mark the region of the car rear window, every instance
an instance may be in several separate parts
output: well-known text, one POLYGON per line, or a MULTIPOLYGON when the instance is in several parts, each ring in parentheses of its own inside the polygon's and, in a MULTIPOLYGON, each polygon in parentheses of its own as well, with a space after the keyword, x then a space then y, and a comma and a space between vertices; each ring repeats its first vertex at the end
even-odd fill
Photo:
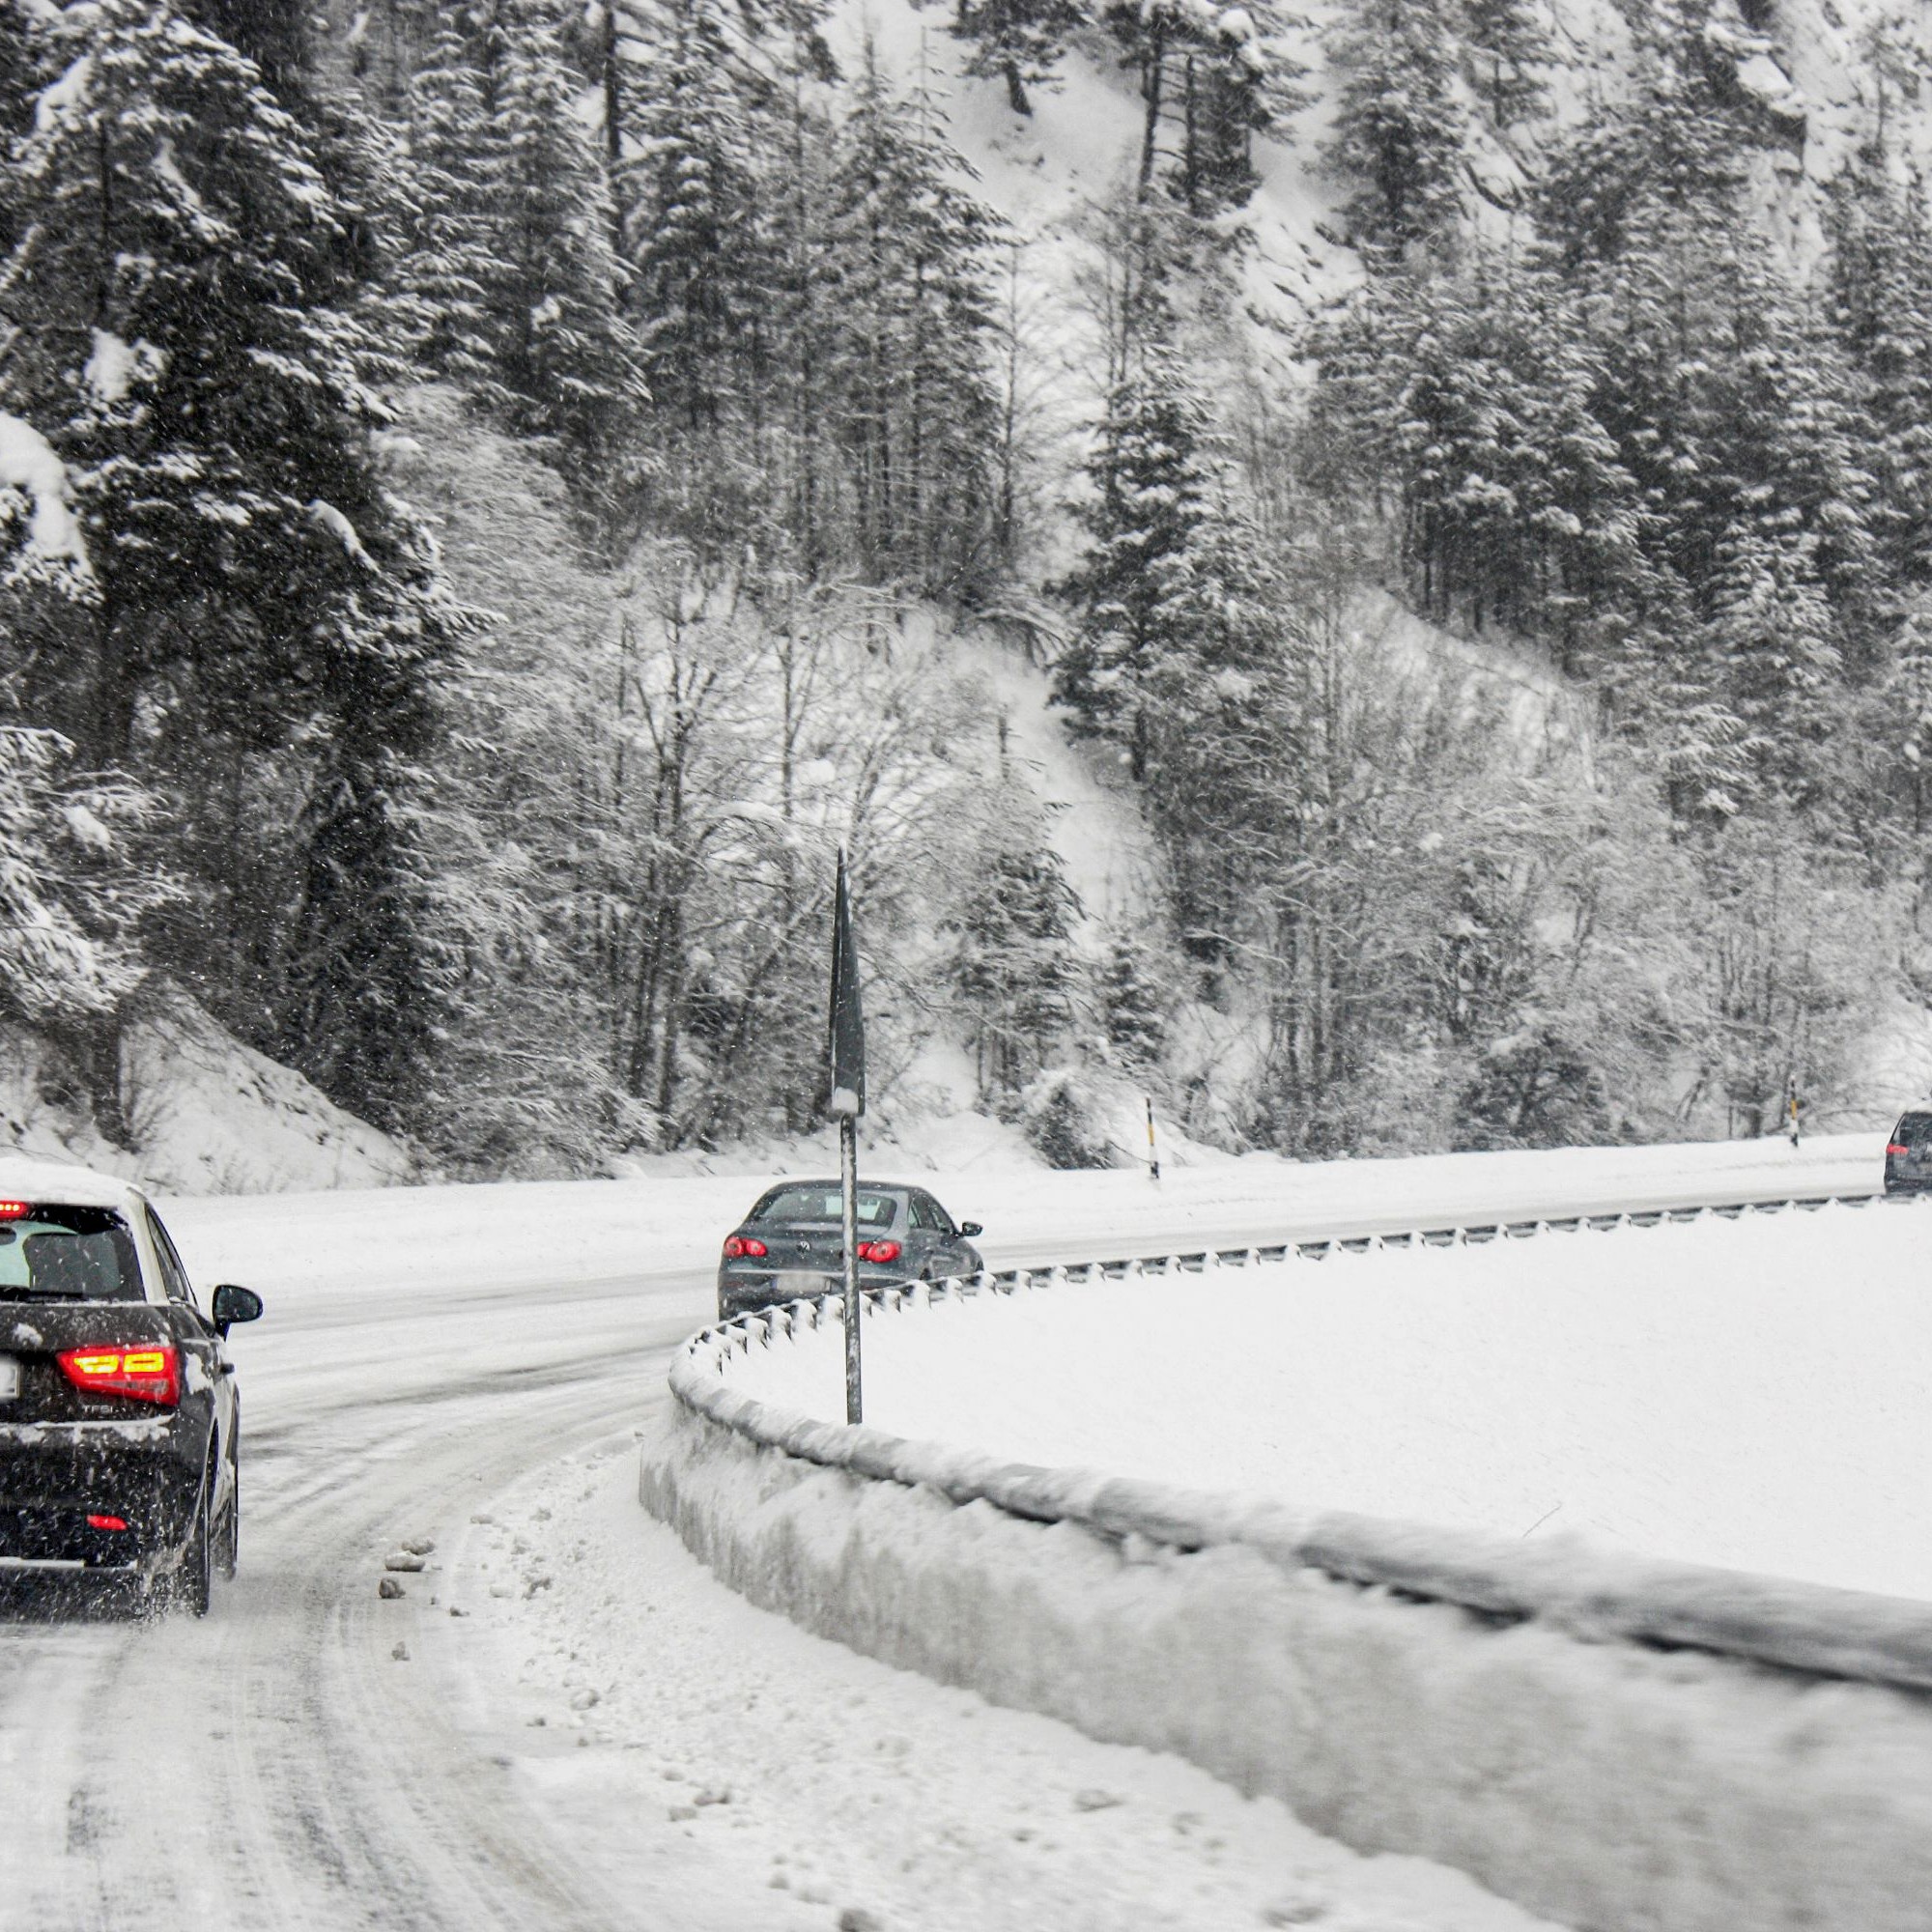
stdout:
MULTIPOLYGON (((842 1221, 841 1190, 838 1187, 792 1186, 772 1191, 758 1203, 748 1219, 752 1221, 821 1221, 838 1223, 842 1221)), ((856 1194, 856 1217, 859 1225, 880 1227, 892 1225, 897 1202, 893 1195, 861 1189, 856 1194)))
POLYGON ((0 1224, 0 1300, 136 1301, 144 1298, 138 1260, 130 1233, 121 1217, 111 1209, 36 1204, 25 1214, 0 1224))
POLYGON ((1932 1142, 1932 1112, 1906 1113, 1899 1121, 1892 1137, 1895 1143, 1914 1148, 1922 1147, 1932 1142))

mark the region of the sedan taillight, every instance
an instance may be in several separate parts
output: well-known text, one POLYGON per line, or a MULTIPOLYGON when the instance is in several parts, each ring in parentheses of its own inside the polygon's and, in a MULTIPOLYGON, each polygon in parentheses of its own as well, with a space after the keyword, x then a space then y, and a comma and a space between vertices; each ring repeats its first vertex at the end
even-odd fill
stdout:
POLYGON ((135 1347, 88 1347, 62 1351, 56 1359, 71 1383, 85 1393, 123 1396, 170 1407, 178 1406, 180 1399, 179 1358, 173 1346, 148 1344, 135 1347))
POLYGON ((755 1237, 733 1235, 724 1240, 723 1252, 725 1260, 746 1258, 764 1258, 768 1255, 766 1245, 755 1237))
POLYGON ((876 1264, 887 1264, 896 1260, 901 1252, 901 1245, 896 1240, 887 1239, 862 1241, 857 1244, 855 1252, 860 1261, 876 1264))

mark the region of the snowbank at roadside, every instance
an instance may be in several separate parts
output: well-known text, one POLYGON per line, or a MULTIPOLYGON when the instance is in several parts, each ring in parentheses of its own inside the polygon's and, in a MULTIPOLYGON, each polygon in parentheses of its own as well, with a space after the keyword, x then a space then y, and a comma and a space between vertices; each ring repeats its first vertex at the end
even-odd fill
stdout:
POLYGON ((454 1714, 565 1857, 611 1879, 613 1923, 742 1932, 830 1932, 842 1914, 894 1932, 1204 1932, 1317 1922, 1330 1932, 1530 1932, 1543 1923, 1455 1871, 1415 1860, 1364 1858, 1307 1828, 1277 1801, 1248 1801, 1180 1758, 1097 1743, 1030 1713, 1002 1709, 820 1640, 730 1592, 638 1508, 631 1435, 536 1470, 452 1534, 396 1619, 419 1665, 454 1667, 454 1714))
POLYGON ((1710 1656, 1581 1642, 1533 1622, 1501 1627, 1474 1613, 1282 1567, 1255 1550, 1224 1546, 1189 1553, 1014 1519, 980 1501, 955 1506, 934 1490, 864 1480, 752 1445, 688 1411, 643 1452, 639 1494, 719 1576, 753 1601, 866 1654, 1074 1724, 1094 1738, 1180 1753, 1245 1792, 1283 1798, 1303 1821, 1365 1851, 1408 1853, 1456 1865, 1530 1909, 1578 1924, 1645 1924, 1662 1931, 1920 1932, 1932 1873, 1932 1706, 1910 1693, 1802 1677, 1710 1656))

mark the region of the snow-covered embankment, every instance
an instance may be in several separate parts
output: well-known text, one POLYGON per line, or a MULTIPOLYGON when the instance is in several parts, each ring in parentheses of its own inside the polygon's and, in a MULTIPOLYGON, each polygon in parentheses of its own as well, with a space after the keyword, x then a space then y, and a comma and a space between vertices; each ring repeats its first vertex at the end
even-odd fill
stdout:
MULTIPOLYGON (((1098 1738, 1179 1752, 1245 1790, 1281 1796, 1309 1823, 1364 1850, 1406 1851, 1456 1864, 1535 1910, 1583 1925, 1921 1928, 1932 1873, 1932 1611, 1906 1603, 1553 1546, 1288 1510, 1091 1476, 1000 1466, 992 1458, 808 1421, 735 1391, 716 1337, 682 1357, 672 1382, 682 1402, 668 1438, 646 1450, 642 1496, 718 1574, 754 1600, 866 1653, 1071 1722, 1098 1738)), ((782 1321, 772 1347, 837 1350, 836 1324, 792 1338, 782 1321)))

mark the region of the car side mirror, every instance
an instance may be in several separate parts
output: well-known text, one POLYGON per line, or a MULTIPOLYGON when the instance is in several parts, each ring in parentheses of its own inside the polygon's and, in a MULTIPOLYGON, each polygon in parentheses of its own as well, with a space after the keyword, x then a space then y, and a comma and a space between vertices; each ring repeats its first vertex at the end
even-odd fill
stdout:
POLYGON ((958 1233, 961 1237, 971 1237, 980 1236, 984 1232, 980 1223, 970 1221, 959 1224, 958 1233))
POLYGON ((248 1289, 231 1284, 225 1284, 214 1287, 212 1299, 212 1316, 215 1326, 225 1336, 232 1325, 258 1320, 264 1312, 264 1305, 260 1296, 248 1289))

